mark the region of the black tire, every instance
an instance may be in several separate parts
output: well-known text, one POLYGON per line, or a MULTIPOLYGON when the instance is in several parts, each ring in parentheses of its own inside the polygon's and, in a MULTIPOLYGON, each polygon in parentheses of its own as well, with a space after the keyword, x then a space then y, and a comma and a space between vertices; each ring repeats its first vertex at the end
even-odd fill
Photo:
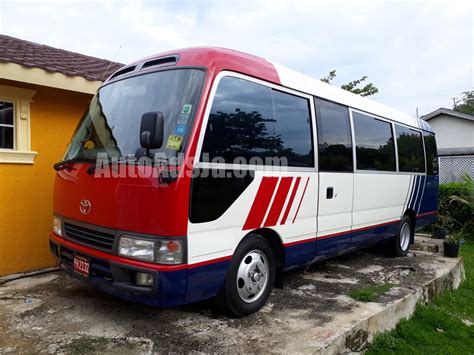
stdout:
MULTIPOLYGON (((266 303, 269 297, 273 287, 275 279, 276 259, 272 248, 270 242, 258 235, 253 234, 244 238, 237 248, 230 263, 224 284, 216 298, 216 302, 219 309, 225 313, 235 317, 242 317, 256 312, 262 308, 266 303), (249 254, 260 257, 260 254, 255 254, 255 252, 262 253, 266 257, 268 269, 264 271, 267 278, 264 286, 257 290, 257 299, 253 300, 248 297, 246 303, 239 293, 238 287, 241 293, 244 288, 242 285, 243 280, 238 277, 239 267, 245 268, 247 264, 257 262, 251 260, 247 263, 249 259, 249 254)), ((258 262, 262 265, 265 258, 263 256, 258 262)))
POLYGON ((403 257, 407 255, 411 242, 413 239, 413 231, 414 231, 410 217, 406 215, 401 219, 398 231, 395 237, 392 241, 390 251, 392 256, 399 257, 403 257))

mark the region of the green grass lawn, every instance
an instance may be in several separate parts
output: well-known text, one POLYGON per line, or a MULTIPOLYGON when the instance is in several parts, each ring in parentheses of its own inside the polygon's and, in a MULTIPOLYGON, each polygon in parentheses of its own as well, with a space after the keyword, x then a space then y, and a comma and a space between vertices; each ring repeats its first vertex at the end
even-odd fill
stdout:
POLYGON ((440 296, 427 306, 418 306, 412 318, 408 320, 402 320, 395 330, 378 335, 366 354, 384 354, 388 353, 405 354, 474 354, 474 325, 469 325, 465 323, 474 322, 474 242, 470 241, 461 247, 461 252, 464 258, 466 278, 458 290, 440 296))

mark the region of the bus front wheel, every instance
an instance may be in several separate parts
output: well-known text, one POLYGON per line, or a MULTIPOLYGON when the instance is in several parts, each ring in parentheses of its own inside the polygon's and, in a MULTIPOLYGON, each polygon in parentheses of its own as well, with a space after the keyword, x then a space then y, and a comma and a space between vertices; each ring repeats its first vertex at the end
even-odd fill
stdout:
POLYGON ((231 261, 224 284, 217 297, 217 304, 220 309, 226 313, 236 317, 242 317, 256 312, 264 306, 268 299, 274 284, 275 279, 276 259, 270 242, 258 235, 253 234, 246 237, 238 246, 231 261))

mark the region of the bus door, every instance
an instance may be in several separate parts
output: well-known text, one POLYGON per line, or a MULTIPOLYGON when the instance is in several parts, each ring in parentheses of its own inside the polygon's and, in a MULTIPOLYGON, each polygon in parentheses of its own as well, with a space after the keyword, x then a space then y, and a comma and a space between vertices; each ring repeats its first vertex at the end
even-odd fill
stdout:
MULTIPOLYGON (((359 247, 369 246, 394 235, 398 231, 400 217, 404 210, 403 206, 406 198, 406 190, 409 184, 410 176, 406 174, 397 174, 394 138, 392 123, 364 113, 352 111, 352 116, 356 154, 356 171, 354 181, 353 224, 352 245, 359 247)), ((424 171, 424 161, 422 156, 421 161, 424 171)), ((423 148, 420 134, 421 152, 423 148)))
POLYGON ((353 169, 353 154, 349 111, 347 107, 315 98, 318 141, 319 183, 318 213, 317 220, 318 229, 316 251, 316 257, 322 257, 337 254, 347 250, 351 247, 351 235, 354 174, 353 169))

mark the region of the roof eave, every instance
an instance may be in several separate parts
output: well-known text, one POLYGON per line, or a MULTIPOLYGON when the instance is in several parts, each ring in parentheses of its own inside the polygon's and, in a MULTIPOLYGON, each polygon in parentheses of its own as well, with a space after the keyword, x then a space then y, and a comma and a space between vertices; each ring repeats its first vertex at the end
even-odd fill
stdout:
POLYGON ((54 88, 71 91, 89 94, 94 94, 102 83, 101 81, 92 81, 80 76, 68 76, 58 72, 50 72, 40 68, 31 67, 27 67, 14 63, 4 63, 0 63, 0 79, 10 80, 54 88))
POLYGON ((441 115, 446 115, 467 120, 474 121, 474 116, 449 109, 445 108, 440 108, 428 114, 421 117, 422 120, 427 121, 432 119, 441 115))

